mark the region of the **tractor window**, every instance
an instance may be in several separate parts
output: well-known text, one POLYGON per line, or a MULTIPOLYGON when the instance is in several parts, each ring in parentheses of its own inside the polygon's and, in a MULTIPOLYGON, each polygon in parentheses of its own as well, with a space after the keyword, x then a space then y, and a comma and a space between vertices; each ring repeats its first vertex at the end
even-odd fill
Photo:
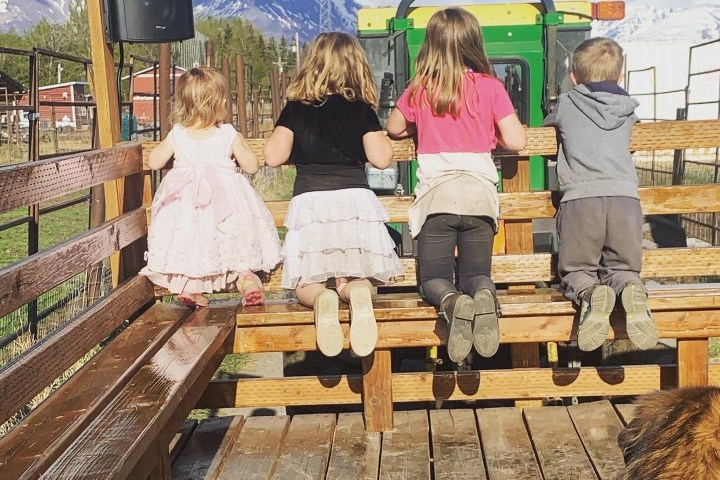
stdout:
POLYGON ((567 29, 569 30, 559 29, 557 36, 557 52, 556 75, 559 85, 558 93, 563 93, 569 91, 572 87, 572 82, 570 78, 570 74, 572 58, 572 53, 579 44, 590 37, 590 28, 585 29, 567 29))
POLYGON ((379 102, 378 115, 382 126, 385 127, 387 119, 398 97, 402 92, 407 81, 407 61, 399 61, 406 58, 407 54, 404 50, 405 41, 405 32, 399 32, 389 36, 369 37, 362 37, 358 39, 365 51, 379 91, 379 102))
POLYGON ((526 77, 527 66, 524 62, 517 60, 508 60, 490 59, 497 77, 503 82, 513 104, 515 108, 516 113, 523 124, 528 124, 529 111, 528 106, 528 90, 526 77))

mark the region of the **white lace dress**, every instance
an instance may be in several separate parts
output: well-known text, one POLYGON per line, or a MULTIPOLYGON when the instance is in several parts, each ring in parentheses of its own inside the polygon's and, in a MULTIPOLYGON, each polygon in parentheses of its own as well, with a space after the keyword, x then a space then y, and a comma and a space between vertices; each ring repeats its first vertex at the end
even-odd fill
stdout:
POLYGON ((280 243, 273 219, 262 199, 242 174, 237 172, 235 163, 230 154, 231 145, 237 133, 231 125, 221 125, 213 136, 199 140, 190 138, 183 126, 175 125, 168 137, 175 150, 174 166, 163 179, 153 200, 151 222, 148 235, 147 265, 140 273, 147 276, 154 284, 167 288, 171 293, 208 293, 225 289, 244 271, 271 271, 280 261, 280 243))

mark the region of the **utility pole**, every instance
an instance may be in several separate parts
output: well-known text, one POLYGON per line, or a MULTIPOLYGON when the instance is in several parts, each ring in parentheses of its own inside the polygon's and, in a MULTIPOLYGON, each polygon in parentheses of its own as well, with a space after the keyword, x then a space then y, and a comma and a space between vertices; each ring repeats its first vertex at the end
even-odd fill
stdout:
POLYGON ((64 70, 60 62, 58 62, 57 65, 57 82, 58 84, 62 83, 62 71, 64 70))
POLYGON ((316 0, 319 6, 319 32, 328 32, 332 30, 332 4, 331 0, 316 0))

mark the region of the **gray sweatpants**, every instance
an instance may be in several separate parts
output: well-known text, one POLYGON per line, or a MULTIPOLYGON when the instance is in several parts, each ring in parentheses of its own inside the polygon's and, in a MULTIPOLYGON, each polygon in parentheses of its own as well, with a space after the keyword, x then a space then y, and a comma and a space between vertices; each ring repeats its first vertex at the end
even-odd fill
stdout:
POLYGON ((559 238, 559 259, 558 268, 565 297, 578 305, 580 300, 578 296, 582 291, 596 284, 609 285, 618 295, 629 282, 645 288, 640 278, 640 272, 642 264, 642 214, 639 200, 631 197, 590 197, 562 202, 557 213, 557 230, 559 238))

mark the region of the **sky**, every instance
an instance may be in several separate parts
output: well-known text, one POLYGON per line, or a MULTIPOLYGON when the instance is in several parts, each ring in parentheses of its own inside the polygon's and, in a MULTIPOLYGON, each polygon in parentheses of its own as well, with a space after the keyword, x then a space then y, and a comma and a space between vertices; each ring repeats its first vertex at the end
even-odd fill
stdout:
MULTIPOLYGON (((716 0, 625 0, 626 5, 644 5, 662 7, 686 8, 695 6, 715 4, 716 0)), ((524 0, 509 0, 490 2, 480 2, 472 0, 416 0, 412 5, 449 5, 461 3, 469 4, 478 3, 512 3, 524 0)), ((357 0, 360 5, 365 6, 396 6, 401 2, 398 0, 357 0)))

